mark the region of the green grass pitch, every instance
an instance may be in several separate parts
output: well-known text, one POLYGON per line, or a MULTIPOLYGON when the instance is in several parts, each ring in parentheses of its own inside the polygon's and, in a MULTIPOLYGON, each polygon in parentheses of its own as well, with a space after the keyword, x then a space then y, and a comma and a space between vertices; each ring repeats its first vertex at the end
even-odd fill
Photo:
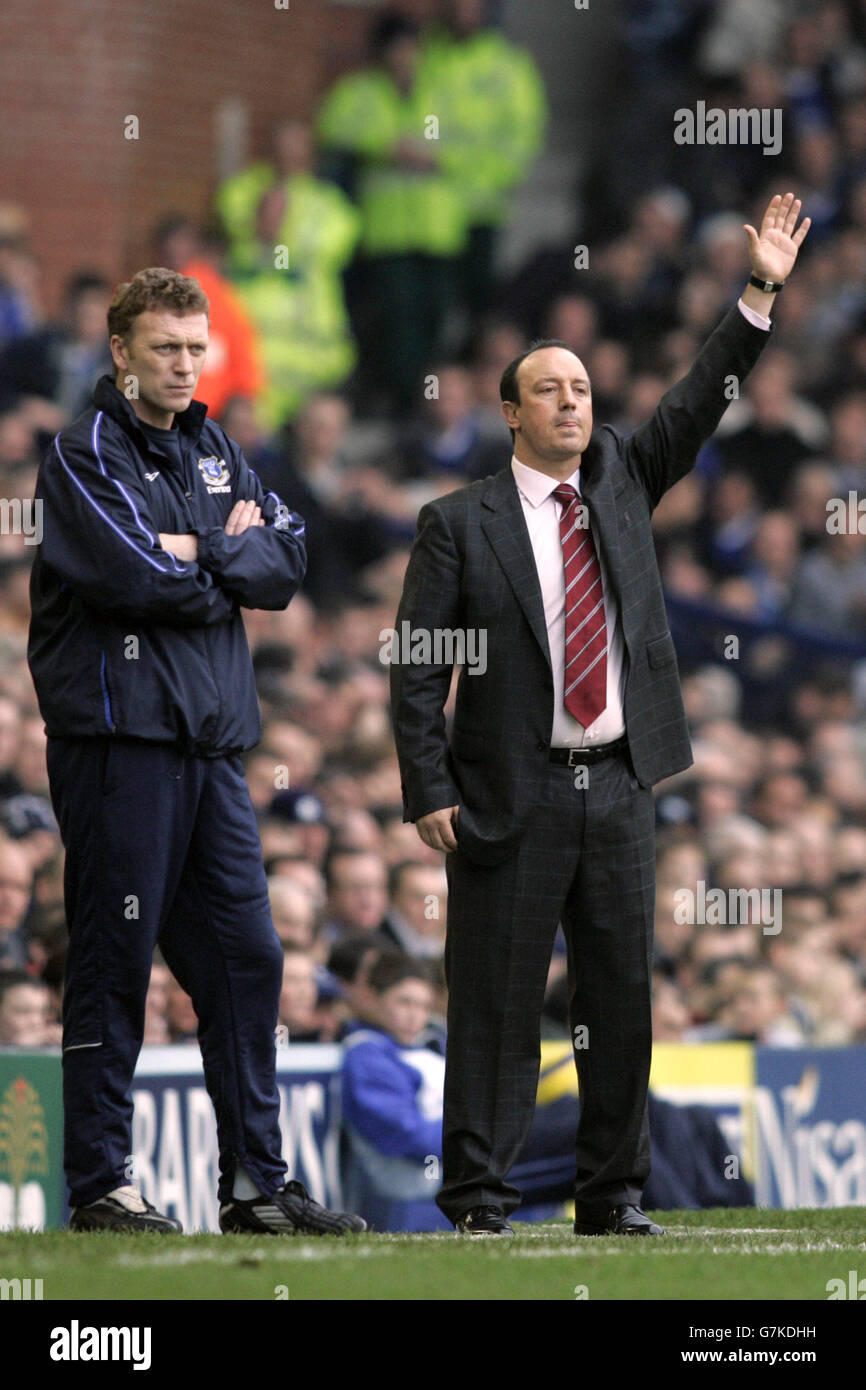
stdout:
POLYGON ((568 1222, 517 1226, 515 1239, 470 1240, 445 1233, 418 1236, 371 1234, 342 1238, 261 1238, 253 1236, 176 1236, 0 1232, 0 1277, 42 1279, 43 1300, 545 1300, 828 1300, 827 1281, 866 1275, 866 1207, 782 1211, 745 1209, 653 1214, 668 1230, 666 1239, 574 1238, 568 1222))

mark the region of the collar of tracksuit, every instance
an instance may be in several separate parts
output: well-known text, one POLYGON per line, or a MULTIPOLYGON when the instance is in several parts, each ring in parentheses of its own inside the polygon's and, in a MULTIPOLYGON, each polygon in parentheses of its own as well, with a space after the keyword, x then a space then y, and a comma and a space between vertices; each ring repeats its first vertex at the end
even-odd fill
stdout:
MULTIPOLYGON (((130 435, 137 435, 140 442, 147 448, 150 444, 129 401, 117 387, 111 377, 106 374, 99 379, 94 391, 94 405, 105 413, 130 435)), ((207 415, 207 404, 193 399, 186 410, 176 414, 177 427, 192 443, 196 442, 201 434, 207 415)))

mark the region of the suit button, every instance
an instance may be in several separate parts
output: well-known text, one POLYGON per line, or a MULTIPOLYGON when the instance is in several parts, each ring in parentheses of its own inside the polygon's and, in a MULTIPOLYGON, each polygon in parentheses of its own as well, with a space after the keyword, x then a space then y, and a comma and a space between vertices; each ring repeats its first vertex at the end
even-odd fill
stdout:
POLYGON ((537 747, 538 751, 546 751, 547 747, 546 741, 541 740, 537 740, 537 747))

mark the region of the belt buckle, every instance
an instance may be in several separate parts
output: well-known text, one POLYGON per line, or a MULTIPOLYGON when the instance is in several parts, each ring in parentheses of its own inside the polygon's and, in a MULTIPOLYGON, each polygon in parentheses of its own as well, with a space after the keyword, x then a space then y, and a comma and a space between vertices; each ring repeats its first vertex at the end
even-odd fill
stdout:
POLYGON ((577 759, 575 755, 584 755, 587 750, 571 747, 569 751, 567 766, 572 769, 574 766, 583 765, 577 759))

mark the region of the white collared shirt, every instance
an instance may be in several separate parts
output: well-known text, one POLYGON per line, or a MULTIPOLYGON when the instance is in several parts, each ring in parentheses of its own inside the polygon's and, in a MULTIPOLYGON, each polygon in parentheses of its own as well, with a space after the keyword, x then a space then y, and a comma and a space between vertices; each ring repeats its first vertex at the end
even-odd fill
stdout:
MULTIPOLYGON (((614 741, 625 732, 623 705, 625 662, 624 646, 617 604, 609 582, 596 530, 589 518, 601 569, 608 640, 607 665, 607 708, 585 729, 564 706, 565 628, 565 574, 559 520, 562 507, 551 494, 561 484, 555 479, 512 458, 512 467, 529 533, 540 584, 552 667, 554 694, 554 713, 550 742, 553 747, 590 747, 614 741)), ((579 467, 566 481, 580 494, 579 467)))

